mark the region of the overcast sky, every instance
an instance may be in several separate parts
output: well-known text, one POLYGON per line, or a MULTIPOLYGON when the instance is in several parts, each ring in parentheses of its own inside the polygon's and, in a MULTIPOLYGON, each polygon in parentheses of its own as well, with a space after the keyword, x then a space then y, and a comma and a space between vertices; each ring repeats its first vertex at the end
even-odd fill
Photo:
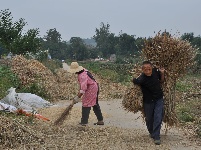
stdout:
POLYGON ((61 34, 62 40, 68 41, 72 37, 91 38, 95 33, 95 29, 100 27, 101 22, 110 24, 110 32, 118 36, 120 31, 121 31, 130 35, 136 35, 136 37, 146 37, 155 35, 154 31, 157 32, 160 30, 164 31, 165 29, 173 34, 182 33, 180 34, 193 32, 195 36, 201 35, 201 0, 0 0, 0 10, 9 9, 15 21, 22 17, 29 24, 25 26, 24 30, 35 28, 39 28, 41 38, 46 34, 47 30, 55 28, 61 34))

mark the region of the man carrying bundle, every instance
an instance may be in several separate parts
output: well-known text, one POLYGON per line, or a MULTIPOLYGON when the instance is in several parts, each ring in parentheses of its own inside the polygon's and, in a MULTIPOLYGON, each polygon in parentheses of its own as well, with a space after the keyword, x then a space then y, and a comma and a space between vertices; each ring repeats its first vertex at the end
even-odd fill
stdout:
POLYGON ((163 118, 164 105, 163 94, 163 92, 160 83, 164 81, 164 68, 158 68, 160 69, 154 68, 153 69, 151 62, 147 61, 144 61, 142 65, 142 74, 138 77, 133 79, 133 83, 141 86, 141 88, 143 95, 143 105, 145 116, 146 125, 148 130, 150 134, 150 137, 154 139, 154 143, 157 145, 160 145, 160 131, 163 118))

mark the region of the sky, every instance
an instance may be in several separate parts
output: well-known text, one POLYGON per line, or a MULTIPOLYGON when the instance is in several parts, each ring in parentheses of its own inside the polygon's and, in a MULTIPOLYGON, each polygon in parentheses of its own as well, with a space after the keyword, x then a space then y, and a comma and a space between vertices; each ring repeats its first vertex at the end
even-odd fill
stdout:
POLYGON ((16 21, 23 17, 28 24, 23 28, 25 33, 28 29, 39 28, 40 33, 40 37, 44 37, 49 29, 55 28, 61 34, 62 40, 69 41, 71 37, 91 38, 95 33, 96 28, 100 29, 101 22, 110 25, 110 32, 118 36, 120 31, 138 37, 153 37, 157 32, 166 30, 172 34, 178 36, 187 33, 193 32, 195 36, 201 35, 201 0, 0 0, 0 10, 9 9, 13 17, 13 21, 16 21))

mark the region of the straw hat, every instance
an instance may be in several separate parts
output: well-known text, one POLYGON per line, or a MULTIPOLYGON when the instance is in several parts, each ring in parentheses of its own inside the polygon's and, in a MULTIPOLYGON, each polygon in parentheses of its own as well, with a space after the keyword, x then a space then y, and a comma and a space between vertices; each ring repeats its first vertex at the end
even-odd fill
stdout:
POLYGON ((69 68, 68 72, 73 73, 79 72, 80 71, 84 69, 82 66, 78 66, 80 65, 76 62, 72 62, 70 66, 70 70, 69 68))

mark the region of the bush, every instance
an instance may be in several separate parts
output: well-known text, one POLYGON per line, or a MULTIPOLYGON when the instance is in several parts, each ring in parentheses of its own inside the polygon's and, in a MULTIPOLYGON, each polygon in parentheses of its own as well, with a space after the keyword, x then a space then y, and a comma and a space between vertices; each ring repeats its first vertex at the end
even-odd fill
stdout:
POLYGON ((1 90, 0 95, 0 97, 1 99, 5 97, 7 94, 7 90, 12 87, 18 88, 20 85, 20 81, 18 77, 13 73, 12 72, 9 67, 4 66, 0 66, 0 92, 1 90))
POLYGON ((22 88, 17 90, 18 92, 29 93, 35 94, 43 98, 43 99, 47 99, 46 100, 50 98, 50 95, 47 95, 45 89, 36 83, 34 83, 25 87, 20 87, 22 88))

